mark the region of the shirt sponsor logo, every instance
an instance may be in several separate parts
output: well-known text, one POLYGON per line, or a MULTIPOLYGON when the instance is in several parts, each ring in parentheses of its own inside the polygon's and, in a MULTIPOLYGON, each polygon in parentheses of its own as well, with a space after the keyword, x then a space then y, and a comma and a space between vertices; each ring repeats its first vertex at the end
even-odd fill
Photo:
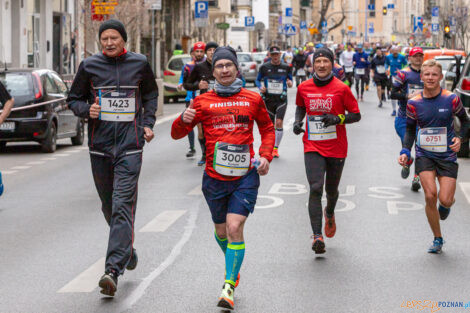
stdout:
POLYGON ((309 108, 310 111, 321 111, 330 112, 332 108, 333 104, 332 102, 332 98, 329 98, 325 99, 310 99, 309 108))
POLYGON ((250 118, 248 115, 225 115, 221 116, 216 116, 212 117, 212 124, 214 129, 217 129, 224 128, 228 131, 232 131, 236 128, 244 128, 248 129, 249 128, 249 124, 250 118))

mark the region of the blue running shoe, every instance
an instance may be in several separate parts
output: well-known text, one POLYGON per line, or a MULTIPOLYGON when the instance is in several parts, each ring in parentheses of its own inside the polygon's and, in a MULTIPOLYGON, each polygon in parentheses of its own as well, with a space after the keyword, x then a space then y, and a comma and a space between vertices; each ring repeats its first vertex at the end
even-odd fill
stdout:
POLYGON ((4 186, 2 180, 1 171, 0 174, 0 196, 2 195, 4 190, 4 186))
POLYGON ((440 217, 441 220, 445 220, 448 216, 450 213, 450 208, 446 208, 440 204, 439 203, 439 207, 438 209, 440 217))
POLYGON ((436 238, 435 240, 434 238, 433 244, 429 247, 428 252, 429 253, 440 254, 442 251, 442 249, 444 242, 442 238, 436 238))

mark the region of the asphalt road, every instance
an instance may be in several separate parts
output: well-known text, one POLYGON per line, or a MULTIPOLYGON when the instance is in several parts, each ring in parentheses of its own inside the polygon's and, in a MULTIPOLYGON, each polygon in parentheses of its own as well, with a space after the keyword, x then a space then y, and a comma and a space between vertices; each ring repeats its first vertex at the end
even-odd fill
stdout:
MULTIPOLYGON (((285 121, 285 135, 279 151, 281 157, 272 162, 269 175, 262 177, 257 207, 247 223, 245 238, 247 250, 241 273, 241 282, 235 293, 236 312, 258 313, 289 312, 412 312, 418 310, 418 300, 469 302, 470 261, 470 232, 467 224, 470 219, 470 160, 461 160, 455 204, 448 220, 442 223, 445 245, 442 255, 431 255, 426 252, 433 238, 425 217, 423 192, 414 193, 410 190, 411 178, 403 181, 396 161, 401 144, 394 130, 390 102, 377 109, 375 90, 367 92, 360 106, 363 118, 358 124, 348 125, 349 153, 340 187, 341 194, 336 216, 338 230, 334 238, 326 240, 326 254, 317 257, 311 250, 311 232, 306 204, 308 197, 301 138, 292 134, 295 88, 289 91, 289 106, 285 121)), ((6 153, 0 154, 0 169, 4 175, 5 193, 0 199, 0 312, 150 312, 221 312, 216 307, 224 277, 224 258, 214 239, 210 213, 200 191, 203 168, 195 166, 198 159, 187 160, 185 156, 188 146, 187 139, 173 141, 170 136, 171 121, 176 113, 182 111, 183 104, 165 105, 165 115, 156 127, 156 139, 145 148, 135 226, 135 243, 140 259, 137 269, 121 276, 115 299, 103 298, 96 284, 102 273, 108 233, 92 178, 87 147, 72 147, 68 140, 62 140, 56 154, 43 154, 36 144, 9 145, 6 153)), ((439 312, 462 312, 463 308, 446 308, 441 303, 439 312)), ((431 308, 422 307, 423 312, 432 312, 431 308)), ((256 151, 260 143, 257 134, 256 151)))

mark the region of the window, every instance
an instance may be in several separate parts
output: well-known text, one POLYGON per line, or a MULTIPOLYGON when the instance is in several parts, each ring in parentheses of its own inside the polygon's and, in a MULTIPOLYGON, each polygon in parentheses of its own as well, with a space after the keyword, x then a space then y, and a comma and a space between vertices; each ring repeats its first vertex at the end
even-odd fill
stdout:
POLYGON ((49 94, 56 94, 60 93, 57 87, 50 77, 47 74, 45 77, 45 85, 46 93, 49 94))
POLYGON ((31 76, 29 73, 0 73, 0 80, 4 85, 12 97, 30 96, 33 95, 31 76))
POLYGON ((54 73, 50 73, 50 75, 58 88, 59 92, 64 95, 68 93, 68 89, 65 84, 62 80, 58 75, 54 73))
POLYGON ((251 62, 252 60, 250 55, 246 54, 237 54, 237 58, 239 62, 251 62))
POLYGON ((191 59, 190 57, 186 57, 184 58, 176 58, 170 61, 168 68, 173 71, 181 71, 184 65, 192 60, 191 59))

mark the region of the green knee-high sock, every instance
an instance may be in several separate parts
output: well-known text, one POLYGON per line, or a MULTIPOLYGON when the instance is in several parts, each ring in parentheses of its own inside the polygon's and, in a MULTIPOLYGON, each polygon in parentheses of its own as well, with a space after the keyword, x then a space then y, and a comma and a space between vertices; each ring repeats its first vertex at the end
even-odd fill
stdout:
POLYGON ((233 286, 235 286, 239 271, 241 267, 244 258, 245 250, 245 242, 233 242, 228 244, 227 249, 225 256, 226 266, 226 278, 225 283, 229 283, 233 286))
POLYGON ((215 238, 217 242, 224 254, 225 255, 227 248, 228 242, 227 238, 222 239, 220 238, 219 237, 216 232, 214 232, 215 238))

